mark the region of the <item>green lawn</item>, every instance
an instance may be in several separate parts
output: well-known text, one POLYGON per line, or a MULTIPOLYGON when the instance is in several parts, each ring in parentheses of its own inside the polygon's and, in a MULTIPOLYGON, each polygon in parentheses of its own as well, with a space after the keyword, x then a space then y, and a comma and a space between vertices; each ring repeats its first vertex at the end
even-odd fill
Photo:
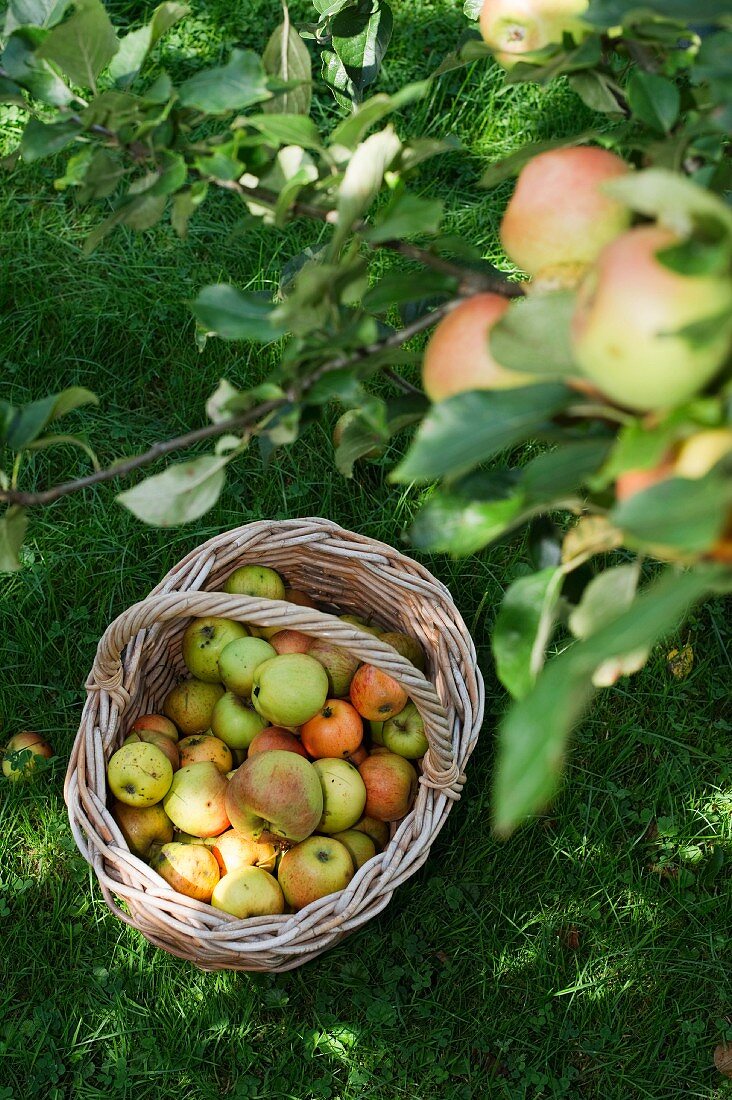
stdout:
MULTIPOLYGON (((64 500, 33 516, 25 571, 0 583, 0 708, 7 732, 30 727, 49 736, 59 757, 31 786, 0 789, 0 1099, 239 1100, 366 1100, 566 1097, 579 1100, 711 1098, 732 1095, 712 1066, 712 1049, 732 1031, 729 932, 732 915, 729 868, 732 815, 729 689, 731 663, 722 604, 705 606, 654 654, 645 671, 604 695, 576 736, 565 788, 548 813, 505 843, 491 837, 488 822, 494 726, 506 702, 492 672, 487 634, 504 587, 523 570, 521 546, 503 545, 467 560, 425 559, 451 590, 476 640, 487 685, 487 720, 464 794, 434 846, 430 860, 368 927, 302 969, 282 976, 206 975, 152 947, 110 915, 68 829, 61 787, 97 639, 110 619, 146 593, 185 552, 220 530, 262 517, 323 516, 397 545, 419 498, 387 485, 384 465, 362 465, 348 482, 331 467, 329 433, 329 420, 265 471, 255 452, 239 460, 218 506, 199 523, 170 532, 146 529, 114 504, 111 488, 64 500), (696 661, 688 679, 676 680, 666 662, 669 647, 691 643, 696 661)), ((79 251, 85 232, 98 216, 52 188, 59 164, 5 173, 0 194, 0 374, 2 396, 18 403, 76 383, 98 391, 102 406, 85 418, 103 462, 204 422, 203 403, 222 376, 243 385, 265 376, 273 361, 261 349, 210 342, 199 355, 186 300, 209 281, 274 287, 281 266, 322 232, 302 222, 283 235, 249 223, 228 197, 217 196, 180 245, 167 225, 139 238, 118 231, 88 260, 79 251)), ((570 91, 505 88, 499 71, 482 66, 447 76, 427 101, 396 122, 402 132, 455 133, 473 154, 430 165, 421 181, 446 199, 453 227, 500 261, 495 232, 507 189, 488 195, 473 188, 481 166, 527 140, 569 131, 585 122, 570 91)), ((211 61, 234 44, 262 46, 278 17, 275 0, 195 2, 191 19, 169 37, 166 61, 186 71, 197 53, 211 61)), ((393 88, 432 69, 465 22, 449 0, 414 0, 399 7, 381 87, 393 88)), ((71 449, 59 468, 37 459, 27 485, 85 469, 71 449)), ((116 3, 117 19, 141 18, 145 6, 116 3)), ((16 127, 12 110, 5 119, 5 149, 16 127)), ((327 99, 318 98, 316 114, 336 117, 327 99)), ((312 10, 304 1, 292 6, 295 19, 312 10)))

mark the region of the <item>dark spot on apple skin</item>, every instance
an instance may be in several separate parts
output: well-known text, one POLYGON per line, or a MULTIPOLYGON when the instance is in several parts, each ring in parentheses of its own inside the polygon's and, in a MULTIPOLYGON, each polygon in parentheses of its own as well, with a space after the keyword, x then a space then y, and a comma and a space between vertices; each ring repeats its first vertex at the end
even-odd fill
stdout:
POLYGON ((123 790, 130 795, 135 795, 136 791, 134 784, 129 783, 123 786, 123 790))
POLYGON ((330 853, 326 850, 321 849, 316 853, 317 858, 320 862, 325 863, 329 861, 330 857, 330 853))
POLYGON ((387 714, 391 713, 392 709, 391 704, 382 704, 378 709, 379 713, 387 714))

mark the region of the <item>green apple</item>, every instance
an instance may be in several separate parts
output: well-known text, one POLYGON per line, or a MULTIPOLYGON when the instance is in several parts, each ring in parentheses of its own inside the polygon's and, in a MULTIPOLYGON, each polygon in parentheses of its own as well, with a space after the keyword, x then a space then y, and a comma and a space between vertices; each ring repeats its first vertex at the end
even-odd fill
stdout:
POLYGON ((183 844, 172 842, 163 845, 161 849, 154 854, 150 862, 151 867, 175 890, 189 897, 206 902, 210 901, 213 890, 219 879, 219 866, 213 854, 202 844, 183 844))
POLYGON ((178 684, 166 696, 163 707, 166 716, 172 720, 184 736, 205 732, 211 727, 211 719, 215 704, 224 694, 224 689, 221 684, 206 683, 196 679, 189 679, 178 684))
POLYGON ((383 736, 383 728, 386 722, 373 720, 368 722, 371 734, 371 738, 372 744, 382 746, 384 745, 383 736))
POLYGON ((417 668, 424 673, 426 666, 425 656, 421 646, 413 637, 397 631, 389 631, 381 634, 381 640, 392 646, 397 652, 408 660, 417 668))
POLYGON ((278 749, 272 749, 249 758, 239 767, 227 785, 226 808, 230 823, 236 831, 248 839, 271 841, 281 838, 297 842, 310 835, 318 825, 323 811, 323 796, 318 774, 311 763, 296 753, 278 749))
POLYGON ((111 791, 119 801, 127 805, 140 807, 153 805, 163 799, 171 786, 173 778, 173 769, 169 759, 158 747, 144 742, 125 744, 110 757, 107 769, 108 783, 111 791))
POLYGON ((176 772, 163 803, 165 811, 178 830, 204 838, 216 836, 230 827, 225 804, 225 795, 230 782, 211 761, 189 764, 176 772))
POLYGON ((278 726, 297 727, 310 720, 323 706, 328 694, 328 678, 325 670, 318 660, 306 654, 283 654, 264 662, 255 670, 252 700, 257 711, 271 723, 278 726))
POLYGON ((143 742, 155 745, 168 757, 174 772, 180 765, 178 744, 165 734, 154 730, 140 729, 129 734, 122 744, 139 743, 143 742))
POLYGON ((355 870, 357 870, 376 854, 376 845, 374 841, 367 833, 352 828, 334 835, 333 839, 338 840, 348 849, 353 861, 355 870))
POLYGON ((344 759, 334 758, 322 758, 315 761, 312 765, 319 777, 323 794, 323 814, 317 826, 319 833, 334 834, 349 828, 359 820, 364 811, 366 800, 366 788, 357 768, 344 759))
POLYGON ((382 851, 389 842, 390 832, 389 825, 385 822, 381 820, 370 816, 365 815, 348 831, 359 831, 364 833, 372 839, 378 851, 382 851))
POLYGON ((218 663, 221 654, 228 644, 237 639, 248 637, 249 633, 244 625, 229 619, 214 617, 204 617, 193 620, 185 630, 182 641, 182 654, 184 662, 193 676, 202 681, 209 683, 218 683, 220 679, 218 663))
POLYGON ((240 919, 244 919, 284 913, 285 902, 282 890, 278 882, 271 874, 259 867, 253 866, 243 866, 224 875, 214 887, 211 905, 240 919))
POLYGON ((131 851, 136 855, 145 860, 150 857, 152 845, 157 843, 161 846, 173 840, 173 825, 160 803, 145 807, 131 806, 116 800, 112 807, 112 815, 119 826, 121 832, 131 851))
POLYGON ((4 750, 2 761, 2 771, 5 777, 15 782, 21 779, 29 778, 35 770, 39 758, 50 758, 54 755, 51 746, 38 734, 28 731, 23 731, 10 738, 4 750))
POLYGON ((311 836, 283 854, 277 874, 287 904, 297 910, 318 899, 344 889, 352 879, 354 872, 353 860, 346 846, 329 836, 311 836))
MULTIPOLYGON (((215 705, 211 719, 211 728, 214 734, 231 749, 248 749, 255 735, 268 726, 267 720, 258 713, 251 702, 240 698, 231 691, 227 691, 215 705)), ((259 639, 249 639, 255 641, 259 639)))
POLYGON ((424 722, 417 708, 413 702, 409 702, 398 715, 392 717, 385 722, 383 728, 383 743, 391 752, 410 760, 421 759, 428 750, 429 746, 424 729, 424 722))
POLYGON ((251 697, 254 672, 261 663, 278 655, 276 649, 262 638, 248 637, 233 641, 223 650, 219 659, 219 670, 220 678, 229 692, 244 697, 251 697))
POLYGON ((338 698, 342 698, 348 695, 349 690, 352 679, 361 662, 345 649, 323 640, 316 639, 308 647, 306 652, 321 663, 325 669, 328 677, 329 689, 329 695, 338 698))
POLYGON ((606 247, 580 287, 572 323, 572 338, 575 361, 583 373, 610 399, 634 411, 650 411, 678 406, 698 394, 717 373, 728 356, 732 342, 732 280, 726 274, 684 274, 663 265, 656 254, 680 242, 676 234, 663 226, 645 225, 629 230, 606 247), (706 325, 709 335, 703 342, 691 343, 681 330, 692 326, 706 325))
POLYGON ((285 596, 285 585, 279 574, 275 570, 262 565, 252 564, 237 568, 227 579, 224 585, 224 591, 228 593, 275 600, 283 600, 285 596))

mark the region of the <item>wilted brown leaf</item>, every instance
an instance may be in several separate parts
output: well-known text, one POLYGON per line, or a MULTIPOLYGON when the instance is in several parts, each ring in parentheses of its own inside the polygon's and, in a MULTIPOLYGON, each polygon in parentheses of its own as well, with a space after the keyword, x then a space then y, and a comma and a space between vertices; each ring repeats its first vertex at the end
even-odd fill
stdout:
POLYGON ((694 655, 692 646, 688 644, 679 649, 672 649, 667 655, 667 662, 669 670, 674 677, 679 680, 684 679, 689 675, 692 669, 694 661, 694 655))

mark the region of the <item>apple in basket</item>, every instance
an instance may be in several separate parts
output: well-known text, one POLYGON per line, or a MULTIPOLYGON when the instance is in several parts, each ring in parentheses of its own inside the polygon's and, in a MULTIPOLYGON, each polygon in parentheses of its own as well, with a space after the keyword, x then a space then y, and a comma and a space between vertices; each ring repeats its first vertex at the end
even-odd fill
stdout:
POLYGON ((413 702, 409 702, 400 713, 384 723, 382 735, 384 746, 397 755, 413 760, 420 759, 425 755, 429 747, 424 728, 424 722, 417 708, 413 702))
POLYGON ((128 846, 133 853, 143 859, 149 859, 153 844, 162 845, 173 841, 173 825, 160 802, 148 807, 134 807, 116 800, 112 807, 112 815, 117 823, 128 846))
POLYGON ((367 791, 365 813, 386 822, 397 821, 406 815, 411 807, 416 795, 418 783, 417 775, 412 765, 403 757, 390 752, 371 756, 360 766, 359 771, 367 791))
POLYGON ((205 842, 219 863, 222 876, 245 866, 257 866, 269 871, 274 871, 276 865, 278 850, 274 844, 268 842, 256 841, 244 837, 232 828, 215 838, 210 838, 205 842))
POLYGON ((248 749, 247 759, 251 759, 257 754, 277 749, 295 753, 307 759, 308 755, 306 750, 297 736, 289 730, 274 726, 268 726, 255 735, 248 749))
POLYGON ((325 703, 328 691, 328 679, 325 669, 316 659, 306 654, 284 654, 264 662, 255 670, 252 698, 256 710, 271 723, 278 726, 295 727, 302 725, 315 715, 325 703))
POLYGON ((229 643, 222 652, 218 660, 219 677, 229 692, 244 697, 251 697, 254 673, 257 667, 265 661, 276 656, 278 651, 267 641, 262 638, 248 637, 237 639, 229 643))
MULTIPOLYGON (((160 714, 146 714, 139 717, 135 720, 130 728, 130 733, 140 733, 143 731, 152 731, 163 734, 176 743, 178 740, 178 731, 174 723, 168 718, 160 714)), ((147 739, 141 737, 141 741, 147 739)))
POLYGON ((173 889, 189 897, 206 902, 210 901, 215 887, 220 877, 219 866, 213 854, 202 844, 184 844, 172 842, 163 845, 152 857, 150 865, 173 889))
POLYGON ((166 716, 173 721, 180 732, 185 736, 205 732, 210 728, 212 715, 215 705, 225 692, 221 683, 206 683, 195 678, 183 681, 172 688, 164 700, 163 709, 166 716))
POLYGON ((366 802, 366 788, 357 768, 344 759, 325 758, 314 761, 313 767, 317 773, 322 787, 323 797, 323 814, 317 826, 318 833, 333 834, 347 829, 357 822, 363 813, 366 802))
POLYGON ((247 749, 256 735, 268 726, 267 720, 258 713, 249 699, 243 699, 228 690, 217 702, 211 715, 211 729, 214 735, 222 741, 231 749, 247 749))
POLYGON ((348 850, 354 863, 354 868, 357 870, 376 854, 376 845, 374 841, 368 834, 352 828, 334 835, 333 839, 340 841, 348 850))
POLYGON ((163 799, 171 786, 174 773, 169 759, 157 746, 143 742, 124 744, 111 757, 108 764, 107 773, 110 790, 119 801, 131 806, 151 806, 163 799))
POLYGON ((386 673, 372 665, 363 664, 354 675, 350 688, 350 701, 359 713, 370 721, 382 722, 401 711, 407 703, 408 696, 402 687, 386 673))
POLYGON ((164 809, 178 830, 200 837, 210 837, 218 835, 230 827, 225 805, 225 796, 230 782, 212 761, 205 761, 185 766, 175 773, 170 789, 164 799, 164 809))
POLYGON ((208 760, 215 764, 219 771, 225 774, 233 767, 232 753, 226 744, 217 737, 210 733, 202 733, 187 737, 179 742, 180 764, 183 767, 208 760))
POLYGON ((243 866, 224 875, 214 887, 211 902, 213 906, 240 919, 284 913, 285 901, 281 887, 276 879, 266 871, 256 866, 243 866))
POLYGON ((348 695, 349 689, 354 676, 361 662, 346 649, 323 640, 316 639, 312 641, 307 650, 308 654, 320 662, 326 670, 329 684, 329 693, 336 697, 344 697, 348 695))
POLYGON ((285 600, 285 585, 279 574, 272 568, 259 564, 248 564, 234 570, 227 579, 224 585, 224 591, 231 594, 245 595, 255 598, 277 600, 285 600))
POLYGON ((287 904, 297 910, 320 898, 344 889, 354 876, 354 864, 348 849, 340 842, 329 836, 311 836, 285 853, 282 858, 278 873, 278 878, 287 904))
POLYGON ((319 777, 313 765, 297 753, 276 748, 255 755, 244 762, 227 783, 226 808, 232 826, 245 837, 252 839, 302 841, 314 831, 323 813, 323 796, 319 777))
POLYGON ((193 676, 205 682, 216 683, 220 681, 219 658, 229 642, 247 637, 250 633, 242 623, 219 617, 204 617, 193 620, 185 630, 182 641, 182 654, 184 662, 193 676))

